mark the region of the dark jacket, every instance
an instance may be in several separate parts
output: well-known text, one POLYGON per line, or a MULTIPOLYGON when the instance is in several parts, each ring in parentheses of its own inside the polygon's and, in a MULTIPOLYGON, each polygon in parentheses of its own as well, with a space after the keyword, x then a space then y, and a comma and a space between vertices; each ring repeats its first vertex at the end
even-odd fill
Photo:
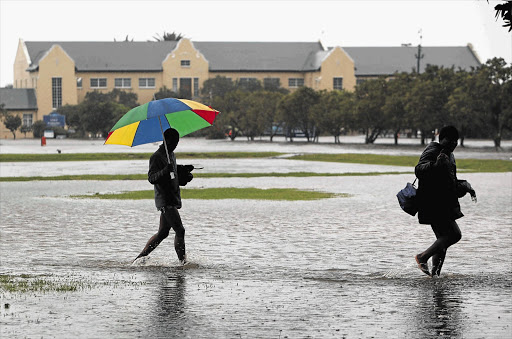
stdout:
POLYGON ((167 167, 168 162, 165 148, 163 143, 156 152, 151 156, 149 164, 148 179, 149 182, 154 185, 154 196, 156 208, 159 209, 162 207, 171 205, 179 209, 182 205, 178 177, 178 167, 175 156, 173 151, 169 154, 174 174, 175 179, 172 179, 167 167))
POLYGON ((453 153, 449 153, 449 162, 438 161, 438 157, 443 147, 438 142, 431 142, 423 152, 415 169, 416 176, 419 180, 417 193, 418 213, 419 224, 431 224, 444 221, 455 220, 463 216, 459 206, 458 198, 466 194, 466 190, 459 184, 456 174, 456 165, 453 153))

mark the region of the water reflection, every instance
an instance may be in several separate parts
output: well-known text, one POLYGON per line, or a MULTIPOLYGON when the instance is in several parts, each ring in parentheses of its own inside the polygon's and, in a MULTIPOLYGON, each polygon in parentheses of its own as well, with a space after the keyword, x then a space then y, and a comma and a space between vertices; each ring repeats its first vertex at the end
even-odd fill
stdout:
POLYGON ((464 338, 464 327, 462 314, 463 304, 463 299, 458 285, 453 283, 452 279, 440 278, 425 282, 420 283, 418 301, 416 304, 416 309, 413 313, 414 323, 420 338, 437 338, 441 337, 456 338, 464 338))
POLYGON ((181 270, 174 270, 170 272, 166 270, 166 272, 162 272, 156 282, 157 286, 157 290, 155 294, 154 305, 154 316, 151 317, 152 321, 150 331, 150 337, 167 338, 171 332, 174 337, 181 338, 187 337, 186 333, 188 327, 192 325, 188 317, 186 310, 186 302, 185 298, 186 288, 185 272, 181 270))

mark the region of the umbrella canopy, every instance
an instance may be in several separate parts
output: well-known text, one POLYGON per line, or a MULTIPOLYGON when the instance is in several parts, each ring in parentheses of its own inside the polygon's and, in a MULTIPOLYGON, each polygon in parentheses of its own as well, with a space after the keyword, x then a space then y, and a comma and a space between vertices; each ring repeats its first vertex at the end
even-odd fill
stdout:
POLYGON ((163 140, 163 131, 171 127, 177 130, 181 137, 203 128, 212 125, 216 117, 219 112, 205 105, 191 100, 170 98, 155 100, 134 108, 125 114, 114 126, 110 131, 104 144, 109 144, 126 145, 131 147, 143 144, 161 141, 163 140))

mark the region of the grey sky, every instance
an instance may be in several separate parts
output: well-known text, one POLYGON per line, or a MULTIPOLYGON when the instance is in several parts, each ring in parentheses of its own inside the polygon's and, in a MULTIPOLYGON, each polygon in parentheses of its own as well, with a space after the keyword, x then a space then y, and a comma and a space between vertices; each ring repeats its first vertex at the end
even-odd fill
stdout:
POLYGON ((464 46, 471 42, 482 62, 493 57, 503 57, 508 63, 512 63, 512 34, 502 27, 501 18, 496 21, 494 6, 502 1, 470 0, 450 1, 419 0, 397 1, 355 1, 351 0, 337 1, 244 1, 108 1, 44 1, 0 0, 0 87, 13 83, 13 65, 19 38, 28 41, 103 41, 124 40, 127 35, 137 41, 152 40, 155 35, 174 31, 194 40, 201 41, 321 41, 325 47, 334 46, 400 46, 403 42, 417 45, 420 41, 420 28, 423 46, 464 46))

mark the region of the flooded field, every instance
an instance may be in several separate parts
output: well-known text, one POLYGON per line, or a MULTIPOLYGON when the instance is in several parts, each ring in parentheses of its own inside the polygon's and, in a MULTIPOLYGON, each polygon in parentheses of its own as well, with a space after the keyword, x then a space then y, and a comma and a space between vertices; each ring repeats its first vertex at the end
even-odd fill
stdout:
MULTIPOLYGON (((509 261, 512 245, 512 173, 458 174, 470 181, 477 192, 479 201, 475 205, 468 196, 460 200, 465 217, 458 222, 464 238, 450 249, 440 279, 429 279, 416 268, 414 257, 435 239, 431 230, 400 210, 394 194, 415 177, 411 174, 358 177, 266 178, 195 178, 190 187, 226 187, 295 188, 350 194, 350 196, 315 201, 185 200, 181 212, 186 231, 188 257, 195 265, 185 270, 178 266, 171 239, 166 239, 143 264, 129 265, 157 228, 159 216, 152 200, 125 201, 71 198, 72 195, 152 189, 148 181, 41 181, 0 183, 1 221, 1 273, 19 276, 26 274, 48 280, 77 286, 77 291, 1 292, 0 337, 87 338, 415 338, 512 338, 512 271, 509 261)), ((373 171, 374 166, 338 164, 307 163, 304 171, 373 171)), ((235 159, 216 166, 205 161, 208 171, 243 171, 258 165, 235 159)), ((282 159, 262 159, 267 172, 296 171, 297 161, 282 159)), ((113 173, 125 167, 111 161, 113 173)), ((82 166, 83 173, 96 170, 82 166)), ((146 173, 144 165, 136 168, 146 173)))

